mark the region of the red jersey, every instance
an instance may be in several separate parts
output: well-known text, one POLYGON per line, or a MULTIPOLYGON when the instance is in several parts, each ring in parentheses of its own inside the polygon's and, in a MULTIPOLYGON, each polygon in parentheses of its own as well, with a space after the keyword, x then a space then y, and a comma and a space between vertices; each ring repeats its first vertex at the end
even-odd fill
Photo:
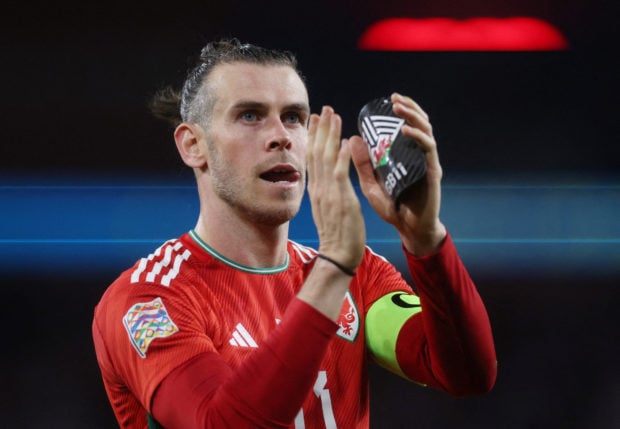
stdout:
MULTIPOLYGON (((226 395, 208 397, 213 401, 244 401, 244 390, 263 375, 260 368, 242 368, 252 355, 275 347, 267 342, 295 302, 295 311, 311 312, 301 307, 296 296, 313 267, 318 252, 289 240, 287 261, 281 266, 270 268, 251 268, 226 259, 191 232, 177 239, 169 241, 125 272, 109 287, 96 308, 93 329, 96 351, 106 390, 118 421, 123 428, 144 428, 158 387, 173 371, 200 356, 217 356, 227 372, 246 371, 245 378, 236 380, 232 375, 218 379, 219 363, 213 366, 212 380, 233 385, 226 395)), ((307 313, 304 320, 312 321, 327 339, 314 372, 306 377, 312 376, 293 421, 276 426, 300 428, 366 428, 369 424, 368 359, 364 320, 371 305, 382 296, 394 291, 414 292, 390 263, 367 248, 362 262, 357 269, 345 298, 337 325, 318 313, 307 313)), ((286 331, 296 344, 280 361, 277 374, 281 374, 283 386, 298 373, 288 374, 288 357, 303 367, 303 360, 314 353, 307 342, 312 341, 298 325, 282 323, 281 331, 286 331)), ((263 407, 278 409, 285 398, 276 398, 282 390, 276 382, 260 386, 263 407), (268 390, 274 388, 273 396, 268 390)), ((277 425, 249 406, 239 408, 234 415, 243 414, 244 420, 256 418, 255 425, 277 425)), ((415 366, 427 366, 424 361, 403 359, 403 368, 415 378, 415 366)), ((427 342, 426 334, 417 332, 413 341, 427 342)), ((226 421, 233 427, 238 427, 232 419, 237 417, 227 417, 226 421)), ((421 272, 420 279, 434 274, 421 272)), ((422 374, 417 381, 427 382, 422 374)), ((421 374, 429 368, 420 368, 421 374)), ((420 323, 414 330, 420 331, 420 323)))

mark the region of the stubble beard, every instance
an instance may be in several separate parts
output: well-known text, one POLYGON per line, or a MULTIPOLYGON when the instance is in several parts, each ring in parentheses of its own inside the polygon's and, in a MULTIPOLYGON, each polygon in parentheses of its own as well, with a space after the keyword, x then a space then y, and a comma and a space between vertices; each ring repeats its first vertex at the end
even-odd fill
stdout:
MULTIPOLYGON (((280 201, 290 203, 283 206, 275 205, 261 199, 247 190, 242 178, 225 165, 219 156, 211 150, 209 167, 214 193, 232 209, 239 216, 254 223, 271 227, 277 227, 291 220, 299 211, 305 185, 305 172, 300 182, 300 188, 282 190, 279 195, 280 201)), ((255 168, 251 177, 258 177, 261 166, 255 168)))

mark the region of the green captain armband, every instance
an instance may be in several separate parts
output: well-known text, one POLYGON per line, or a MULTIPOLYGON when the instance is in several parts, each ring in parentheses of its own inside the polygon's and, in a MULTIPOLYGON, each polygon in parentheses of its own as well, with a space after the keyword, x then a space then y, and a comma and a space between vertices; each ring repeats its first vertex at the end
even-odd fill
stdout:
POLYGON ((422 311, 419 297, 401 291, 386 294, 372 304, 366 316, 365 325, 366 342, 371 355, 378 364, 403 377, 409 379, 399 366, 396 355, 396 343, 401 329, 410 317, 422 311))

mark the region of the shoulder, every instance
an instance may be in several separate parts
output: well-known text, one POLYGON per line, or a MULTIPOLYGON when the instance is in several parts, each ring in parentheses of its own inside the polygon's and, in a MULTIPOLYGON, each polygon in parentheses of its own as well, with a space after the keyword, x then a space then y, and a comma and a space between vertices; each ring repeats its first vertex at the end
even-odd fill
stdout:
POLYGON ((184 237, 168 240, 148 255, 140 259, 130 268, 125 271, 108 287, 95 307, 93 324, 102 340, 117 345, 120 338, 129 338, 135 348, 134 339, 151 329, 154 334, 166 336, 178 331, 181 326, 199 325, 204 322, 199 309, 204 302, 198 290, 196 270, 194 266, 192 250, 188 246, 184 237))
POLYGON ((129 283, 149 283, 167 287, 178 277, 182 270, 186 270, 190 265, 186 263, 192 256, 192 252, 184 238, 168 240, 164 243, 153 252, 147 256, 142 258, 129 270, 125 274, 129 276, 129 283))
MULTIPOLYGON (((312 268, 318 254, 318 250, 310 246, 299 243, 289 239, 288 246, 288 251, 291 262, 291 265, 300 265, 304 267, 312 268)), ((361 272, 367 273, 377 270, 381 271, 385 269, 394 270, 394 266, 383 256, 375 252, 368 246, 366 245, 363 258, 358 269, 361 272)))
POLYGON ((313 267, 318 251, 312 247, 290 240, 288 242, 288 252, 290 260, 289 265, 291 266, 288 268, 294 268, 296 267, 301 269, 304 271, 309 270, 313 267))
POLYGON ((354 291, 360 289, 366 298, 365 302, 369 304, 385 294, 395 291, 405 291, 410 293, 411 287, 398 269, 390 261, 367 246, 361 263, 356 270, 356 274, 351 285, 351 290, 354 291))
POLYGON ((311 261, 315 258, 318 253, 317 250, 309 246, 290 240, 288 242, 288 251, 290 256, 307 263, 311 261))
POLYGON ((364 252, 363 258, 358 269, 358 270, 363 272, 367 274, 371 274, 375 272, 380 272, 386 270, 392 271, 396 269, 391 262, 387 258, 380 254, 375 252, 374 250, 367 245, 364 252))
POLYGON ((184 279, 195 277, 191 274, 194 270, 192 262, 193 253, 184 236, 165 242, 149 254, 136 261, 133 266, 121 273, 107 289, 99 302, 98 308, 104 304, 119 303, 131 301, 134 296, 157 295, 168 295, 183 288, 175 287, 180 283, 185 283, 184 279))

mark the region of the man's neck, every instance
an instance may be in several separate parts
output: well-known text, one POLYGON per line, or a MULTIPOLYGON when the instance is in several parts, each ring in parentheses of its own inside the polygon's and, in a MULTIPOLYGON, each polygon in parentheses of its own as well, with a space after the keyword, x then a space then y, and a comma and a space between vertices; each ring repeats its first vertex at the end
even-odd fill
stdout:
POLYGON ((287 222, 279 226, 271 226, 259 225, 242 217, 226 214, 209 214, 201 212, 195 228, 196 234, 212 248, 225 257, 242 265, 257 268, 264 268, 273 267, 284 264, 286 259, 289 223, 287 222))

